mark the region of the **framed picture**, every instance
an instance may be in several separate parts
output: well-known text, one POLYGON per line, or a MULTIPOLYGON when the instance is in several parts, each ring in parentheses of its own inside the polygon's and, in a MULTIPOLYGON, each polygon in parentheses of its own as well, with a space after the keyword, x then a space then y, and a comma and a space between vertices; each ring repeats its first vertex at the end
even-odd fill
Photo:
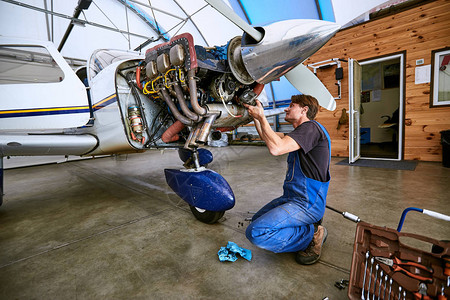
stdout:
POLYGON ((361 93, 361 103, 366 103, 370 102, 370 97, 371 91, 364 91, 362 92, 361 93))
POLYGON ((446 48, 432 51, 432 72, 431 88, 430 107, 443 106, 450 106, 450 48, 448 47, 446 48))

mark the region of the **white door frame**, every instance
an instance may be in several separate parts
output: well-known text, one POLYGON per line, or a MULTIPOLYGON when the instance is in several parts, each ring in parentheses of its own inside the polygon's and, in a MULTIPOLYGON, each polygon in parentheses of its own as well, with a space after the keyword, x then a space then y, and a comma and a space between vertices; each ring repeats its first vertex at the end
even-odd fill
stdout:
POLYGON ((360 62, 359 61, 360 65, 364 65, 381 62, 398 58, 400 59, 400 81, 399 109, 399 113, 398 150, 398 155, 396 159, 390 158, 379 158, 361 157, 359 158, 378 160, 390 160, 399 161, 403 159, 403 139, 404 109, 404 91, 405 73, 404 75, 405 53, 400 53, 396 54, 360 62))
POLYGON ((360 157, 360 111, 359 113, 360 107, 361 87, 359 86, 355 86, 355 80, 360 85, 361 83, 361 67, 359 63, 355 60, 350 58, 349 61, 349 163, 353 163, 357 161, 360 157))

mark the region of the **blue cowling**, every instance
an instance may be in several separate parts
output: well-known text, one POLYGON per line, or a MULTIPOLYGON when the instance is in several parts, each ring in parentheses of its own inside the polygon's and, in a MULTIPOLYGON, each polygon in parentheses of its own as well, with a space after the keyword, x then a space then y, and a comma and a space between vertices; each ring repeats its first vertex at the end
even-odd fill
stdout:
POLYGON ((210 211, 223 211, 231 209, 235 204, 235 199, 233 191, 226 180, 219 174, 211 170, 205 169, 198 171, 194 171, 171 169, 164 169, 165 173, 166 181, 168 184, 177 195, 189 204, 196 207, 210 211))

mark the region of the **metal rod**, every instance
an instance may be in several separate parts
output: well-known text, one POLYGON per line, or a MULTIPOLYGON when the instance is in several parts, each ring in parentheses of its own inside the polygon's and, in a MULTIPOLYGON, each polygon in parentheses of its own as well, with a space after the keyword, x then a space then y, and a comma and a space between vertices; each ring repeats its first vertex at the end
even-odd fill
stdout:
POLYGON ((362 220, 359 217, 348 212, 343 212, 336 209, 327 205, 326 204, 326 208, 327 208, 342 215, 343 217, 352 221, 356 223, 360 222, 362 220))
MULTIPOLYGON (((62 18, 68 19, 74 21, 74 20, 82 23, 85 24, 93 26, 112 31, 121 33, 123 34, 128 32, 125 31, 110 27, 100 24, 84 20, 81 20, 68 15, 63 14, 43 9, 43 8, 38 7, 30 5, 13 0, 0 0, 1 1, 9 3, 15 5, 45 13, 46 13, 62 18)), ((148 36, 143 35, 130 32, 130 35, 137 37, 143 38, 144 39, 148 39, 148 36)))
POLYGON ((62 39, 58 47, 58 51, 60 52, 64 46, 74 26, 74 25, 73 21, 78 19, 79 16, 82 10, 76 6, 72 21, 70 22, 62 39))
MULTIPOLYGON (((48 40, 51 41, 52 41, 51 36, 50 30, 50 26, 48 18, 48 13, 46 13, 45 18, 46 22, 47 32, 48 40)), ((47 0, 43 0, 44 4, 44 8, 47 10, 48 9, 47 6, 47 0)))
MULTIPOLYGON (((51 41, 54 42, 54 16, 55 15, 51 14, 51 41)), ((53 0, 51 0, 51 11, 53 14, 53 0)))
POLYGON ((193 14, 192 15, 188 15, 188 14, 179 3, 175 0, 174 0, 175 4, 179 5, 178 6, 192 23, 199 33, 203 40, 209 48, 209 46, 210 46, 208 42, 204 36, 202 32, 198 27, 197 25, 191 17, 199 11, 208 6, 206 5, 193 14))
POLYGON ((128 38, 129 50, 131 50, 131 40, 129 28, 128 12, 128 10, 127 6, 125 6, 125 10, 126 20, 127 28, 128 38))

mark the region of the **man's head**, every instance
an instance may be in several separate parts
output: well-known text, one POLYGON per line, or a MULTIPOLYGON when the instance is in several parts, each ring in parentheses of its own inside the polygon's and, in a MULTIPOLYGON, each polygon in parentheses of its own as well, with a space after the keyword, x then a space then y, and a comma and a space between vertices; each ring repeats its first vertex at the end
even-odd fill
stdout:
POLYGON ((299 106, 303 108, 306 107, 308 108, 307 113, 306 115, 309 120, 314 120, 317 114, 319 106, 317 99, 312 96, 303 94, 301 95, 293 95, 291 98, 291 103, 295 103, 299 105, 299 106))
POLYGON ((289 107, 285 109, 286 115, 285 120, 293 125, 295 128, 304 122, 311 120, 314 120, 318 110, 318 101, 314 97, 307 95, 295 95, 291 97, 291 102, 289 107))

